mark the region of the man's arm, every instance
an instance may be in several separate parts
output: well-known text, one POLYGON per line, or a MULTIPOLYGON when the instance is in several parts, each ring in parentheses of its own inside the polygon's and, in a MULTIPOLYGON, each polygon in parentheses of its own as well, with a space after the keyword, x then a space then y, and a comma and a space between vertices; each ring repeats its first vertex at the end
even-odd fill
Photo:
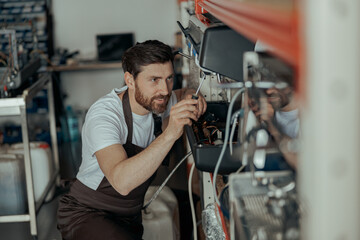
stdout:
POLYGON ((298 160, 297 153, 289 150, 289 146, 291 142, 293 139, 285 135, 280 133, 278 129, 274 126, 274 125, 271 121, 269 122, 268 123, 268 129, 270 133, 273 137, 276 143, 278 144, 279 148, 283 155, 286 161, 293 169, 297 169, 297 162, 298 160))
POLYGON ((100 167, 106 177, 115 190, 123 195, 127 195, 134 189, 146 181, 157 169, 169 151, 176 140, 182 135, 184 125, 191 125, 191 119, 196 121, 197 117, 194 113, 196 109, 197 100, 191 99, 187 99, 179 102, 171 108, 168 126, 162 134, 151 143, 148 147, 138 154, 129 158, 128 157, 122 145, 118 144, 112 145, 100 150, 95 153, 97 159, 100 167))

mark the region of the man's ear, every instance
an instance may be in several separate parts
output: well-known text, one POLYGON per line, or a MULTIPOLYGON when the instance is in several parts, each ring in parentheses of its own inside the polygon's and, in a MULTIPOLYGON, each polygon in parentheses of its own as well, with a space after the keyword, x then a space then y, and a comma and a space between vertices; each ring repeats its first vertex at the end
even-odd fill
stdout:
POLYGON ((135 79, 134 79, 132 74, 128 72, 125 72, 124 77, 125 84, 127 85, 129 89, 134 89, 135 87, 135 79))

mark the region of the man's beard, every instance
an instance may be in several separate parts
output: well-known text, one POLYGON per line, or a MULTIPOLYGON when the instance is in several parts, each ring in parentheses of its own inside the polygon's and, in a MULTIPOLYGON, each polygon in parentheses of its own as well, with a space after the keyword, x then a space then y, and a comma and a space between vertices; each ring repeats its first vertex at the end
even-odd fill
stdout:
POLYGON ((270 99, 270 104, 273 106, 274 110, 279 110, 283 108, 287 105, 288 105, 290 101, 289 98, 290 96, 287 95, 283 93, 283 94, 278 93, 274 93, 269 96, 271 98, 275 98, 278 100, 272 101, 270 99))
POLYGON ((136 87, 135 94, 135 98, 137 102, 138 103, 147 110, 156 114, 158 114, 163 113, 166 109, 170 97, 169 93, 168 95, 157 95, 150 98, 145 97, 138 87, 136 87), (161 100, 159 99, 163 99, 165 100, 163 104, 159 104, 154 101, 157 100, 161 100))

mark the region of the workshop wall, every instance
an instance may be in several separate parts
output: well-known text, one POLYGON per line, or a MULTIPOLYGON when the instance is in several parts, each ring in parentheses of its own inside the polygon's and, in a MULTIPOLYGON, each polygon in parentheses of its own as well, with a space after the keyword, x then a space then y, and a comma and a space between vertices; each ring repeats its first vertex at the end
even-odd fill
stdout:
MULTIPOLYGON (((55 47, 67 48, 70 52, 76 50, 80 51, 79 58, 88 59, 94 59, 96 56, 96 48, 95 35, 100 34, 130 32, 135 33, 135 41, 141 42, 150 39, 157 39, 173 46, 176 39, 174 35, 178 28, 176 24, 178 17, 178 8, 176 0, 139 0, 135 1, 131 0, 108 0, 104 1, 90 0, 53 0, 54 32, 54 41, 55 47)), ((121 87, 124 83, 122 69, 117 70, 105 70, 74 72, 70 72, 62 73, 61 78, 63 91, 68 95, 65 104, 72 105, 76 108, 88 108, 97 99, 110 91, 113 87, 121 87)))

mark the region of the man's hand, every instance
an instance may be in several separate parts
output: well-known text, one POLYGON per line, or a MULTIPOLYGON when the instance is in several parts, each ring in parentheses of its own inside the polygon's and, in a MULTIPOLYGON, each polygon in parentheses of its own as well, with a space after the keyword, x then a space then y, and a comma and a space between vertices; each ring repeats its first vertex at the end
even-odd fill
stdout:
POLYGON ((179 102, 172 107, 170 113, 168 125, 163 134, 165 134, 169 137, 174 140, 176 140, 182 135, 184 126, 187 125, 191 126, 192 122, 191 119, 195 121, 199 120, 198 119, 197 115, 199 115, 198 109, 197 106, 199 102, 199 100, 191 99, 192 98, 188 99, 185 99, 179 102))
POLYGON ((268 99, 264 98, 260 99, 260 104, 257 104, 256 101, 250 98, 249 99, 249 104, 250 108, 254 113, 258 120, 266 122, 271 122, 274 116, 274 110, 272 106, 267 100, 268 99))
POLYGON ((260 120, 268 123, 272 121, 274 117, 275 112, 274 109, 270 103, 266 101, 264 101, 260 107, 260 111, 259 111, 256 113, 255 114, 260 120))
MULTIPOLYGON (((206 100, 205 99, 201 93, 199 91, 198 96, 197 113, 197 118, 198 118, 205 113, 207 106, 206 100)), ((191 99, 194 94, 195 96, 196 90, 192 89, 186 89, 186 91, 185 91, 182 99, 191 99)))

